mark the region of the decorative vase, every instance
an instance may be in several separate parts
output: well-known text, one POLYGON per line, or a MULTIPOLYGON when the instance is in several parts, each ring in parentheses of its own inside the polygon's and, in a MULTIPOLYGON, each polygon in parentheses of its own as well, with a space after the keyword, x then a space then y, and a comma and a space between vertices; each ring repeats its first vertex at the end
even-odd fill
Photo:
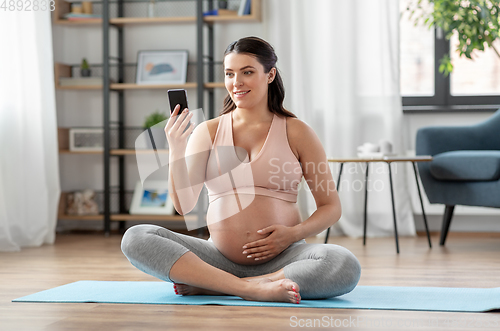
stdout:
POLYGON ((81 69, 80 72, 81 77, 90 77, 91 75, 91 70, 89 69, 81 69))
POLYGON ((83 13, 82 6, 77 4, 72 4, 71 7, 71 13, 79 14, 83 13))
POLYGON ((82 8, 82 12, 85 14, 93 14, 92 3, 93 2, 87 1, 83 1, 81 4, 82 8))

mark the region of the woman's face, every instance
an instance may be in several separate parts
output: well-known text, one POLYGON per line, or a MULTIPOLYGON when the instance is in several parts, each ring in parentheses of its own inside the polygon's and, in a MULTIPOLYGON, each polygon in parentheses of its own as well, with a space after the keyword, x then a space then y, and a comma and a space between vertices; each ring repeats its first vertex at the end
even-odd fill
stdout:
POLYGON ((252 108, 261 104, 267 105, 268 91, 268 85, 274 78, 276 70, 273 67, 269 73, 264 73, 264 68, 255 57, 245 54, 230 53, 224 57, 225 86, 227 91, 238 108, 243 108, 247 109, 252 108))

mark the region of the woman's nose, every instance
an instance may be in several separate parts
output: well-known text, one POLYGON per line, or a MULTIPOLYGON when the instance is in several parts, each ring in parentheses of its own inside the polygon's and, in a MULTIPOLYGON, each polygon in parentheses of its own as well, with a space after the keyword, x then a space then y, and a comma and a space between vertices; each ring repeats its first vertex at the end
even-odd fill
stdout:
POLYGON ((234 86, 241 86, 242 84, 243 83, 241 78, 239 77, 241 76, 236 76, 234 80, 234 86))

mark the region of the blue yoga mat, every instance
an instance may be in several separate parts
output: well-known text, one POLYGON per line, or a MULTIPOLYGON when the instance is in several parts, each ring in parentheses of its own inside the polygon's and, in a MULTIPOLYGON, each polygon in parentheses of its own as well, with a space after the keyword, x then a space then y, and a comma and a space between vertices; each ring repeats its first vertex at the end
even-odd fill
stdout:
POLYGON ((79 281, 15 299, 12 302, 43 302, 76 303, 90 302, 97 303, 157 304, 204 305, 258 306, 281 307, 363 309, 402 310, 473 312, 482 312, 495 309, 500 309, 500 288, 463 288, 427 287, 357 286, 352 292, 334 298, 315 300, 301 300, 300 304, 272 302, 263 302, 247 301, 235 296, 209 296, 205 295, 187 296, 176 295, 170 282, 112 281, 79 281))

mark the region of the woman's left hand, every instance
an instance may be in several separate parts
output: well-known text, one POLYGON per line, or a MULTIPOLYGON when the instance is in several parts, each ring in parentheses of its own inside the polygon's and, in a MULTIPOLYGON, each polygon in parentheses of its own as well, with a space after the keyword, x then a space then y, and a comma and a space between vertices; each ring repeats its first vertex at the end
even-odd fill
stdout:
POLYGON ((248 258, 252 258, 258 260, 270 259, 276 256, 286 249, 291 244, 294 242, 293 235, 293 231, 291 227, 283 226, 285 225, 275 224, 257 231, 261 236, 270 233, 267 237, 244 245, 244 249, 243 254, 247 255, 248 258))

